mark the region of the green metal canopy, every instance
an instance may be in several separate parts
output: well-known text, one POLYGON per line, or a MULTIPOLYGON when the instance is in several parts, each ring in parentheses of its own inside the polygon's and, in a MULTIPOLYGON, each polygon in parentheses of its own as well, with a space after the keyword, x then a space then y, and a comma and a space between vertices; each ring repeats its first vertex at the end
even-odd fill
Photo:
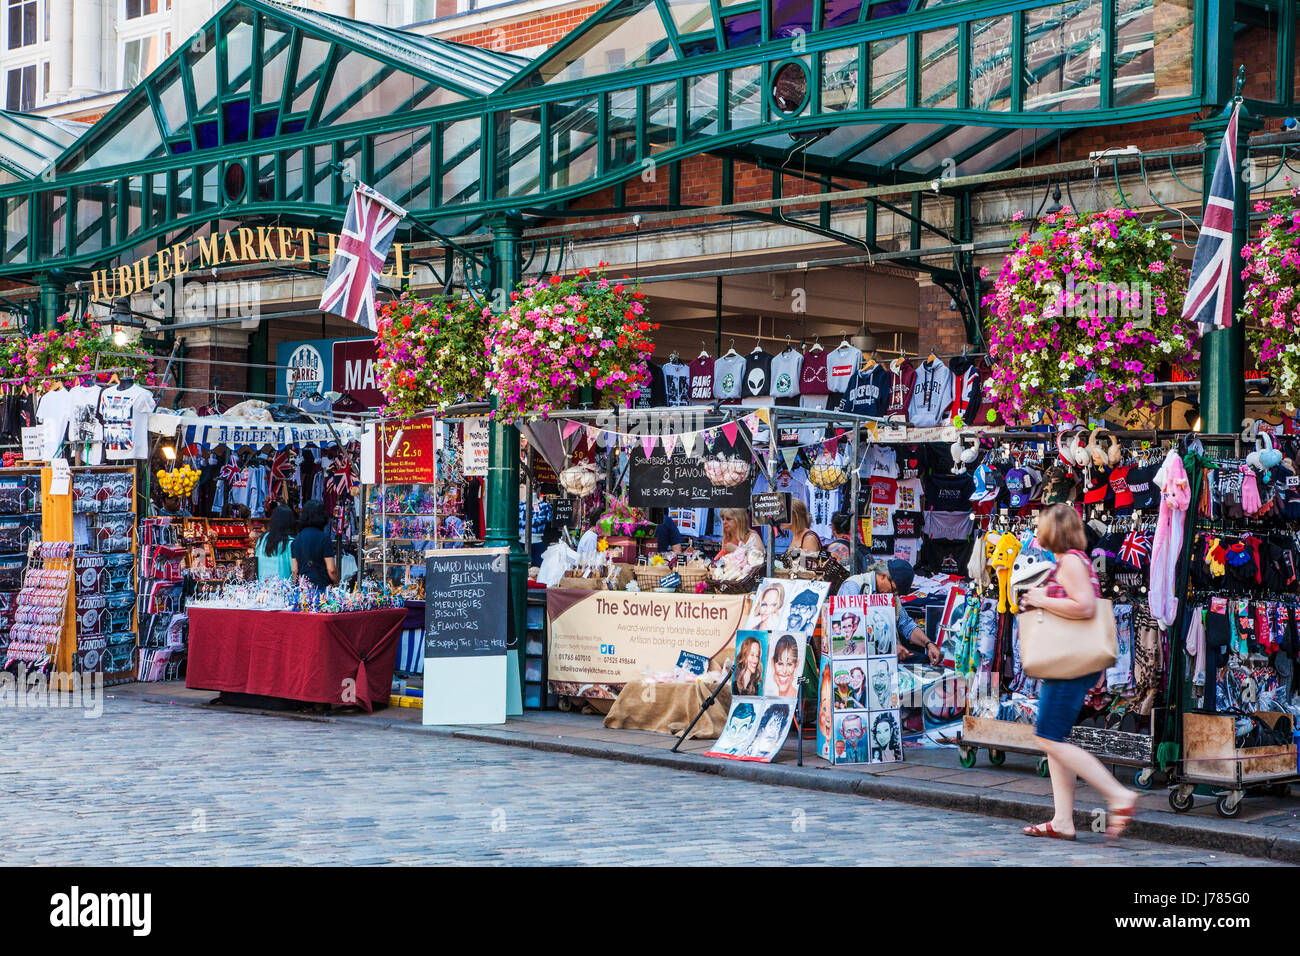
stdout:
POLYGON ((89 128, 89 124, 0 110, 0 185, 33 179, 43 171, 89 128))
POLYGON ((237 0, 226 6, 101 120, 74 140, 65 125, 21 117, 61 147, 55 163, 50 145, 5 163, 0 175, 0 274, 34 274, 50 268, 87 268, 173 240, 222 217, 312 223, 340 218, 347 199, 337 163, 445 232, 507 209, 557 213, 573 200, 658 168, 677 181, 676 162, 701 152, 869 183, 930 179, 1012 167, 1062 130, 1191 113, 1224 98, 1217 77, 1234 29, 1263 28, 1276 60, 1273 96, 1248 103, 1257 116, 1295 113, 1295 0, 1239 0, 1230 30, 1217 23, 1216 0, 617 0, 536 61, 260 0, 237 0))

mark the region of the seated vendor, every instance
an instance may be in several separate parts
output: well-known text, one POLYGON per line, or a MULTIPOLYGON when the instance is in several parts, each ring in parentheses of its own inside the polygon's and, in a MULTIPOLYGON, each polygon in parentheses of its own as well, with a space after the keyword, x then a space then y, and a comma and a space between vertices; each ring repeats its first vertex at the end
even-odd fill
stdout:
POLYGON ((811 555, 819 553, 822 549, 821 541, 817 534, 811 530, 809 514, 806 504, 801 500, 796 499, 791 501, 790 514, 790 520, 781 526, 783 530, 788 531, 791 537, 791 548, 800 550, 805 554, 811 555))
POLYGON ((747 510, 736 508, 720 510, 723 530, 721 546, 718 555, 719 560, 741 548, 757 554, 766 555, 766 550, 760 534, 751 527, 747 510))
MULTIPOLYGON (((897 557, 873 563, 866 573, 852 576, 845 581, 838 593, 841 597, 858 594, 891 593, 901 596, 911 592, 914 573, 912 566, 897 557)), ((896 601, 897 608, 898 634, 897 653, 900 661, 906 663, 921 663, 927 660, 934 665, 942 659, 938 645, 929 640, 924 628, 918 625, 900 602, 896 601)))
POLYGON ((656 538, 658 553, 662 555, 667 559, 672 555, 681 555, 683 551, 683 543, 684 539, 671 515, 665 512, 656 529, 656 538))

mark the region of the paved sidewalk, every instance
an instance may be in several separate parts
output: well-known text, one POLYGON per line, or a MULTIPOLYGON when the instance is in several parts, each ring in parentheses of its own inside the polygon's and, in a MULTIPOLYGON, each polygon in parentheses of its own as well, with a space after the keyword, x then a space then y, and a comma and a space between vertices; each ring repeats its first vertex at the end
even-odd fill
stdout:
MULTIPOLYGON (((993 768, 982 750, 977 765, 969 770, 960 767, 956 748, 907 748, 903 763, 831 766, 814 754, 814 741, 805 740, 803 767, 797 766, 797 743, 792 736, 777 763, 767 765, 702 757, 712 741, 688 741, 677 754, 670 753, 674 737, 645 731, 604 729, 601 716, 531 711, 502 725, 477 727, 423 727, 419 709, 388 707, 370 715, 358 712, 337 712, 326 715, 212 706, 216 693, 188 689, 180 682, 153 684, 129 684, 106 688, 106 695, 164 704, 200 707, 212 712, 237 711, 324 722, 355 730, 411 732, 575 754, 630 763, 657 765, 749 781, 890 800, 1036 822, 1051 817, 1051 784, 1036 775, 1036 757, 1008 753, 1004 766, 993 768)), ((1300 795, 1294 798, 1247 797, 1236 820, 1220 819, 1209 796, 1196 796, 1196 807, 1184 815, 1173 812, 1157 776, 1157 786, 1139 797, 1139 816, 1129 832, 1141 839, 1300 863, 1300 795)), ((1093 822, 1091 811, 1104 805, 1091 789, 1080 784, 1075 824, 1083 831, 1093 822)), ((1121 780, 1132 786, 1133 769, 1116 768, 1121 780)))

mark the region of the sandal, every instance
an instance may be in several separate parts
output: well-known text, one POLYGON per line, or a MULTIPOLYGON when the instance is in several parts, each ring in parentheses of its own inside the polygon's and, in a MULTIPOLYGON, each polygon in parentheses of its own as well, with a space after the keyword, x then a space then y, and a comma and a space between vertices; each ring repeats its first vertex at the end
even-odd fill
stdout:
POLYGON ((1116 840, 1123 835, 1136 816, 1137 806, 1136 801, 1128 807, 1111 811, 1108 817, 1108 823, 1106 833, 1107 839, 1116 840))
POLYGON ((1050 821, 1043 824, 1032 826, 1027 826, 1022 829, 1023 834, 1030 837, 1056 839, 1070 841, 1074 841, 1077 835, 1073 833, 1067 834, 1055 830, 1050 821))

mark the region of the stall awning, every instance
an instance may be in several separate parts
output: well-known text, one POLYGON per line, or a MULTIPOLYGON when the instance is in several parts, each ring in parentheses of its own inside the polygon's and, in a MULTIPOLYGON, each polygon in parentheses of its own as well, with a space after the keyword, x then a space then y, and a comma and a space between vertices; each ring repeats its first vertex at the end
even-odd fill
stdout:
POLYGON ((359 426, 341 422, 330 425, 263 422, 250 421, 245 419, 154 414, 150 420, 150 430, 156 434, 179 438, 186 445, 195 444, 206 449, 221 445, 235 447, 247 445, 257 447, 268 445, 278 448, 308 445, 329 446, 360 438, 359 426))

